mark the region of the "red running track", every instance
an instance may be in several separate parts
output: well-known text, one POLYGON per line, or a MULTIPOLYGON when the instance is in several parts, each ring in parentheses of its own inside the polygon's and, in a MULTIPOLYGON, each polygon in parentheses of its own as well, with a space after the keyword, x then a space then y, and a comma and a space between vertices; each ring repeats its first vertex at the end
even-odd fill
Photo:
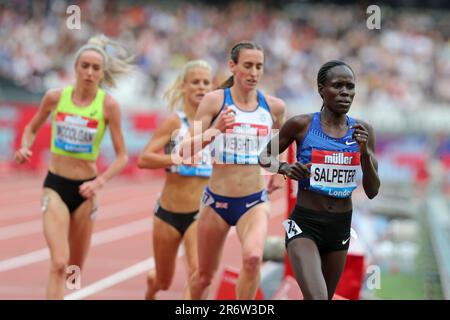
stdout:
MULTIPOLYGON (((99 200, 99 208, 92 243, 81 279, 81 290, 66 290, 66 299, 96 299, 100 300, 123 299, 143 300, 146 287, 146 273, 154 263, 151 235, 154 203, 163 183, 162 176, 147 176, 137 177, 117 177, 108 183, 100 193, 99 200)), ((10 172, 0 174, 0 300, 11 299, 44 299, 49 268, 49 254, 43 234, 40 207, 41 188, 45 173, 35 174, 10 172)), ((215 297, 218 284, 224 267, 240 268, 240 245, 233 227, 225 245, 221 266, 211 288, 210 299, 215 297)), ((269 228, 269 235, 282 235, 283 231, 281 223, 285 215, 285 202, 284 191, 278 191, 271 196, 272 206, 269 228)), ((182 249, 180 251, 174 281, 169 290, 158 292, 157 299, 182 299, 186 276, 182 249)))

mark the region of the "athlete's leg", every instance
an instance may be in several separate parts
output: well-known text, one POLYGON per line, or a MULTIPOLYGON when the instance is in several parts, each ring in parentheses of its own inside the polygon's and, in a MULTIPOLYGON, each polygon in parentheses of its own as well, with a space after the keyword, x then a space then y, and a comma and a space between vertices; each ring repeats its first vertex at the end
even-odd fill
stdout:
POLYGON ((210 206, 201 206, 198 222, 198 227, 197 238, 202 240, 198 242, 198 270, 194 274, 191 280, 190 287, 191 299, 197 300, 200 299, 205 299, 208 297, 209 289, 212 279, 218 268, 220 259, 227 234, 230 228, 230 227, 210 206))
POLYGON ((80 272, 83 267, 90 247, 91 238, 94 226, 96 210, 97 210, 97 198, 95 197, 85 201, 72 213, 71 218, 69 236, 70 255, 69 262, 69 266, 79 267, 80 272))
POLYGON ((334 294, 340 278, 344 269, 346 261, 347 250, 340 250, 338 251, 334 251, 322 254, 322 270, 325 281, 327 286, 328 298, 331 300, 334 294))
POLYGON ((185 289, 184 298, 186 299, 190 299, 190 282, 195 272, 198 268, 198 259, 197 248, 198 244, 197 242, 198 222, 194 221, 188 228, 184 234, 183 241, 185 252, 187 272, 187 277, 188 281, 185 289))
POLYGON ((322 273, 321 262, 319 251, 315 242, 308 238, 295 238, 288 243, 287 250, 292 269, 298 284, 303 294, 305 300, 325 300, 328 298, 326 282, 322 273))
POLYGON ((44 188, 42 201, 43 205, 43 224, 44 234, 50 253, 50 269, 47 287, 47 291, 46 295, 47 299, 63 299, 64 293, 66 274, 66 269, 68 265, 69 257, 69 244, 68 240, 70 221, 70 215, 67 207, 58 194, 53 190, 48 188, 44 188))
POLYGON ((148 300, 155 299, 155 294, 160 290, 167 290, 170 286, 173 278, 175 267, 177 253, 181 240, 181 235, 176 229, 176 228, 156 216, 153 218, 153 243, 155 262, 155 269, 149 272, 147 280, 147 291, 145 297, 148 300))
POLYGON ((269 206, 268 203, 262 203, 253 207, 242 216, 238 221, 236 225, 236 230, 242 246, 242 252, 243 258, 242 265, 237 284, 237 299, 254 299, 260 282, 260 268, 262 261, 265 241, 267 233, 268 225, 269 206))

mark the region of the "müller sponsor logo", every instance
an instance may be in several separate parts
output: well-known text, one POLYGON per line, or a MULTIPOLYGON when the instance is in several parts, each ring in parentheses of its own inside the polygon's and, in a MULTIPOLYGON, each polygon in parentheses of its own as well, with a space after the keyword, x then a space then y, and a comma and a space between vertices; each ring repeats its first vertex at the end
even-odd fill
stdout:
POLYGON ((267 136, 269 130, 267 126, 265 125, 256 125, 248 123, 235 123, 232 128, 227 128, 226 133, 229 134, 233 133, 234 134, 258 135, 260 135, 267 136))
POLYGON ((64 121, 67 123, 69 123, 81 125, 87 125, 89 120, 85 119, 82 118, 78 116, 74 116, 66 115, 64 121))
POLYGON ((347 165, 352 163, 352 160, 353 156, 344 156, 344 154, 342 153, 335 153, 331 155, 325 155, 324 158, 324 163, 327 164, 343 164, 347 165))

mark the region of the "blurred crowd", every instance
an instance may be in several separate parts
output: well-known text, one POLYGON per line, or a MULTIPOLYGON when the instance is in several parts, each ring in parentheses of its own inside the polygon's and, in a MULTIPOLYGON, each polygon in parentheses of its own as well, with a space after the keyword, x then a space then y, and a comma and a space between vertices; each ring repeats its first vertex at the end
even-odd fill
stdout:
POLYGON ((318 70, 323 63, 331 59, 341 59, 350 64, 355 71, 357 83, 354 108, 374 108, 384 111, 394 107, 411 112, 429 103, 450 105, 450 11, 432 11, 381 7, 381 29, 370 30, 366 24, 369 15, 363 6, 316 5, 301 3, 292 3, 274 8, 259 2, 231 2, 226 5, 195 4, 177 1, 129 2, 97 0, 93 1, 77 1, 81 11, 81 30, 70 30, 66 24, 69 15, 66 11, 69 4, 64 1, 40 1, 14 0, 0 5, 0 75, 33 92, 43 92, 50 87, 59 87, 73 82, 73 54, 91 36, 102 33, 126 45, 136 56, 137 71, 129 78, 120 82, 115 92, 123 104, 136 108, 160 108, 164 106, 162 95, 169 82, 173 80, 180 66, 189 59, 204 58, 213 65, 219 83, 229 75, 227 62, 232 44, 239 40, 250 39, 262 45, 265 51, 265 74, 261 82, 261 89, 285 99, 292 108, 307 105, 320 106, 316 80, 318 70))

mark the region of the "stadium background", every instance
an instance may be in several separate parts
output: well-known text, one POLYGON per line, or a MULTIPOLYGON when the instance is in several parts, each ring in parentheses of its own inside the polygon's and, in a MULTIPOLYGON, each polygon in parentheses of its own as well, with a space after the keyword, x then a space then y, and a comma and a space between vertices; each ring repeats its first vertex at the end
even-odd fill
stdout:
MULTIPOLYGON (((46 169, 50 131, 49 122, 40 132, 34 146, 32 162, 19 168, 12 161, 14 152, 19 144, 23 127, 31 118, 44 92, 49 88, 65 86, 73 82, 73 53, 92 35, 103 33, 126 45, 136 56, 137 71, 119 81, 118 88, 110 91, 122 106, 124 135, 131 161, 125 171, 101 194, 100 220, 95 230, 103 232, 140 221, 151 216, 155 197, 162 184, 163 172, 145 172, 136 168, 136 158, 156 127, 167 114, 162 96, 165 87, 172 81, 180 67, 189 59, 204 58, 213 65, 217 84, 228 75, 227 63, 229 47, 238 40, 252 39, 264 46, 266 57, 265 73, 259 88, 286 100, 289 115, 317 111, 321 104, 316 87, 316 72, 326 60, 338 58, 350 63, 356 74, 356 96, 349 114, 372 123, 377 133, 377 154, 382 187, 378 198, 368 202, 360 192, 355 193, 353 226, 359 237, 352 241, 351 251, 364 253, 366 265, 380 273, 380 286, 371 286, 367 280, 373 273, 366 270, 361 288, 361 299, 450 299, 450 293, 450 50, 450 7, 445 1, 428 1, 427 6, 416 1, 367 2, 357 4, 351 1, 283 1, 233 2, 225 1, 75 1, 81 10, 81 30, 71 30, 66 27, 68 1, 0 1, 0 299, 43 299, 47 274, 45 253, 36 261, 26 259, 46 246, 41 233, 39 206, 40 188, 46 169), (381 29, 370 30, 365 23, 369 15, 366 10, 373 3, 381 8, 381 29)), ((133 241, 120 234, 116 242, 90 250, 83 284, 94 283, 151 256, 150 223, 133 241), (114 258, 133 250, 134 255, 119 263, 114 258)), ((134 278, 133 288, 90 297, 106 299, 141 299, 144 291, 145 264, 134 278)), ((106 136, 99 164, 102 169, 114 158, 111 140, 106 136)), ((181 298, 183 274, 181 268, 176 277, 176 286, 161 296, 167 299, 181 298)), ((239 267, 239 262, 232 258, 233 246, 238 246, 235 238, 227 244, 230 254, 224 256, 222 267, 239 267)), ((274 211, 285 215, 284 192, 275 195, 274 211)), ((281 224, 273 225, 270 231, 271 238, 282 235, 281 224)))

